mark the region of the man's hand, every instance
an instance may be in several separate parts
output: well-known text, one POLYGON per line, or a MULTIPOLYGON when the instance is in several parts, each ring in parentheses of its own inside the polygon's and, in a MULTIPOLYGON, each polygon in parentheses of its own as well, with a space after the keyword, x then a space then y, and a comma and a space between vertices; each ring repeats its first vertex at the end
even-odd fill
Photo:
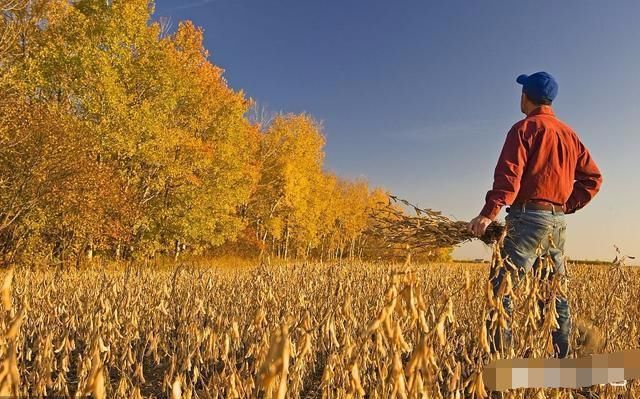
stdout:
POLYGON ((488 227, 493 221, 485 216, 479 215, 470 222, 467 227, 468 231, 475 235, 477 237, 482 237, 485 233, 488 227))

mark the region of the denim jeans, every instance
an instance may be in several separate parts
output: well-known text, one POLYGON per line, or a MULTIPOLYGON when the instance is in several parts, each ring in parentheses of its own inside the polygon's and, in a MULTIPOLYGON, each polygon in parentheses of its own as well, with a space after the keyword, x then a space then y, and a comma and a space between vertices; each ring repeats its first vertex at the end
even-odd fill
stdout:
MULTIPOLYGON (((554 268, 547 278, 551 278, 557 273, 562 276, 566 275, 564 250, 566 225, 564 214, 550 211, 533 210, 517 207, 512 207, 507 215, 506 222, 507 233, 502 250, 502 256, 505 262, 510 262, 517 268, 517 272, 513 272, 512 278, 514 289, 523 276, 533 269, 535 271, 542 266, 541 257, 550 257, 554 268)), ((568 352, 571 323, 569 307, 567 300, 558 296, 556 300, 557 321, 560 328, 552 332, 552 338, 556 357, 565 358, 568 352)), ((493 339, 495 351, 502 346, 502 337, 506 348, 511 344, 511 329, 508 325, 502 332, 501 337, 499 329, 493 339)), ((501 282, 508 270, 506 266, 501 268, 496 277, 493 269, 491 273, 491 281, 495 295, 501 282)), ((503 298, 503 305, 510 319, 513 312, 511 298, 506 294, 503 298)), ((545 305, 543 301, 538 304, 542 309, 545 305)))

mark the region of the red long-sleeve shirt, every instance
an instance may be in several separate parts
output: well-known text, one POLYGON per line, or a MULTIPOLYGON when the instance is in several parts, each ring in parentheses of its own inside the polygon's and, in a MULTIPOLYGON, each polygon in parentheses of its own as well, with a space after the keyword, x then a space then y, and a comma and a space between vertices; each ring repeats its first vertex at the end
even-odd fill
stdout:
POLYGON ((495 170, 493 188, 486 194, 486 203, 480 214, 494 221, 503 206, 530 200, 541 200, 550 202, 565 208, 565 213, 573 213, 586 205, 598 192, 602 183, 602 176, 596 164, 591 157, 589 152, 574 131, 555 116, 550 106, 541 106, 533 111, 524 119, 516 123, 507 134, 506 140, 495 170))

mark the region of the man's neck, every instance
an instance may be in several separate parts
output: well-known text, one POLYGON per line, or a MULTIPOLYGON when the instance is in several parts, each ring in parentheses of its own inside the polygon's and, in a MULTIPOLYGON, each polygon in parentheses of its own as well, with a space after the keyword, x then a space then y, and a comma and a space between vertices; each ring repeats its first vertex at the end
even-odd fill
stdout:
POLYGON ((553 114, 553 109, 551 105, 540 105, 538 106, 534 106, 527 110, 526 115, 529 116, 542 113, 548 113, 553 114))

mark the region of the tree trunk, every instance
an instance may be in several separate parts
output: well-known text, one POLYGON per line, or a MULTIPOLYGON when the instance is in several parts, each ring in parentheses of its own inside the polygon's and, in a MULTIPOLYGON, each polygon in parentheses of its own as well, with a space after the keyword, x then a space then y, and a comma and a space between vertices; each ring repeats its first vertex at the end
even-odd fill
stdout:
POLYGON ((87 261, 90 262, 92 261, 94 254, 94 245, 93 238, 94 237, 90 236, 86 245, 86 250, 85 252, 87 261))
POLYGON ((181 251, 181 245, 180 240, 176 239, 175 241, 174 256, 174 261, 178 261, 179 256, 181 251))
POLYGON ((284 256, 284 260, 286 261, 288 257, 289 238, 289 234, 290 230, 288 225, 286 231, 285 235, 285 239, 284 256))
POLYGON ((349 258, 352 259, 354 258, 355 246, 355 238, 354 236, 351 240, 351 244, 350 249, 349 258))

